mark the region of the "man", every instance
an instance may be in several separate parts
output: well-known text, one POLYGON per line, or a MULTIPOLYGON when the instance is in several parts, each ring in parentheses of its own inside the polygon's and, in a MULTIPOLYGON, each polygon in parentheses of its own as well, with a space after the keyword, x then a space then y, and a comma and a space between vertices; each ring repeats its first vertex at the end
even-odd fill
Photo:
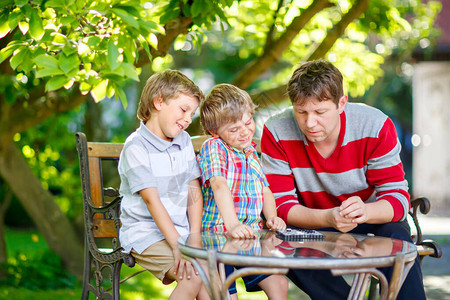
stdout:
MULTIPOLYGON (((304 63, 295 70, 288 84, 288 93, 293 106, 267 120, 264 128, 261 142, 262 152, 262 163, 272 191, 276 199, 278 215, 289 225, 297 227, 315 229, 331 228, 342 232, 367 233, 410 241, 410 229, 405 219, 410 207, 408 187, 399 155, 401 148, 393 122, 379 110, 362 104, 348 103, 343 91, 343 77, 339 70, 329 62, 321 60, 304 63)), ((329 271, 291 270, 287 276, 314 299, 346 299, 350 288, 342 277, 333 277, 329 271)), ((419 260, 417 258, 399 294, 399 299, 425 299, 419 260)), ((386 268, 382 270, 389 279, 393 268, 386 268)))

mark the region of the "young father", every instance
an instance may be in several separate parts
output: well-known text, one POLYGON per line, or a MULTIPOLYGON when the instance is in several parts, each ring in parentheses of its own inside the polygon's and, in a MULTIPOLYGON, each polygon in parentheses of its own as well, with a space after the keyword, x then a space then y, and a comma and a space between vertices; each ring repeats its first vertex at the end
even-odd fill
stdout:
MULTIPOLYGON (((272 190, 276 198, 278 214, 290 226, 313 229, 330 228, 343 232, 362 233, 372 233, 376 235, 395 238, 411 242, 409 226, 405 220, 410 206, 407 182, 404 178, 403 167, 399 156, 401 148, 393 122, 379 110, 362 104, 348 103, 343 91, 343 77, 339 70, 329 62, 322 60, 306 62, 295 70, 288 84, 288 93, 292 103, 291 107, 272 117, 266 122, 261 140, 262 154, 262 163, 272 190)), ((313 299, 347 299, 350 288, 343 278, 332 276, 329 270, 291 270, 287 276, 313 299)), ((422 277, 419 260, 417 258, 400 291, 398 299, 425 299, 422 277)), ((390 279, 392 267, 380 270, 390 279)))

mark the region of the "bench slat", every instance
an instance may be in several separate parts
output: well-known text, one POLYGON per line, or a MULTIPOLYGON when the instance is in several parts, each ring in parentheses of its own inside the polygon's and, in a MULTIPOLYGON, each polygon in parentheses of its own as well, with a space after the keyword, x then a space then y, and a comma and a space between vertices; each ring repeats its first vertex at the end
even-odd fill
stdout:
POLYGON ((88 150, 89 154, 89 157, 93 157, 114 158, 118 158, 123 148, 123 144, 121 143, 112 143, 92 142, 88 142, 87 145, 88 150))

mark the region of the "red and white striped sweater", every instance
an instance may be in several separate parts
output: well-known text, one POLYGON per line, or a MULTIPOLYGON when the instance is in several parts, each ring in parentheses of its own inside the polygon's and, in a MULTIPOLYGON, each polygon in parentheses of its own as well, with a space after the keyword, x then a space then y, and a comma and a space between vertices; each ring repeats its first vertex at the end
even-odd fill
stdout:
POLYGON ((347 103, 344 112, 340 115, 341 121, 341 127, 338 144, 331 156, 325 159, 319 154, 313 143, 309 142, 298 127, 292 108, 288 108, 279 114, 270 118, 265 124, 261 141, 262 157, 261 161, 272 191, 276 200, 278 216, 286 221, 289 210, 296 205, 303 205, 309 208, 325 209, 338 206, 350 196, 360 196, 363 201, 368 201, 375 192, 375 200, 385 199, 392 205, 394 212, 393 222, 404 220, 410 207, 408 188, 408 184, 404 177, 403 167, 399 156, 401 148, 394 125, 391 119, 377 109, 363 104, 347 103))

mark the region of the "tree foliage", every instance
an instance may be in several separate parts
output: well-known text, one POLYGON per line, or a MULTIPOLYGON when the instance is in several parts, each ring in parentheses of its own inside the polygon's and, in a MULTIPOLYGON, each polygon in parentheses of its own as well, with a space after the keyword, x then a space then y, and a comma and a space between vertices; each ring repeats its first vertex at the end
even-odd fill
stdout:
MULTIPOLYGON (((434 36, 433 21, 440 8, 439 2, 414 0, 263 0, 259 1, 241 0, 148 0, 0 0, 0 157, 0 174, 33 219, 51 247, 62 259, 72 272, 80 274, 81 247, 70 241, 78 240, 67 219, 44 184, 56 181, 57 173, 42 172, 43 164, 55 162, 58 148, 41 144, 36 149, 23 133, 32 128, 46 130, 43 122, 56 114, 72 110, 90 98, 97 102, 107 98, 117 98, 126 108, 128 101, 126 87, 142 78, 147 65, 154 71, 169 67, 194 70, 201 76, 194 76, 197 80, 209 78, 211 82, 230 82, 250 91, 255 101, 262 107, 285 100, 285 85, 295 65, 302 61, 324 58, 336 64, 344 74, 347 92, 353 97, 359 97, 383 75, 382 66, 386 58, 394 56, 407 58, 410 51, 419 44, 424 45, 434 36), (65 229, 58 231, 56 225, 65 229)), ((38 136, 39 130, 31 135, 38 136)))

